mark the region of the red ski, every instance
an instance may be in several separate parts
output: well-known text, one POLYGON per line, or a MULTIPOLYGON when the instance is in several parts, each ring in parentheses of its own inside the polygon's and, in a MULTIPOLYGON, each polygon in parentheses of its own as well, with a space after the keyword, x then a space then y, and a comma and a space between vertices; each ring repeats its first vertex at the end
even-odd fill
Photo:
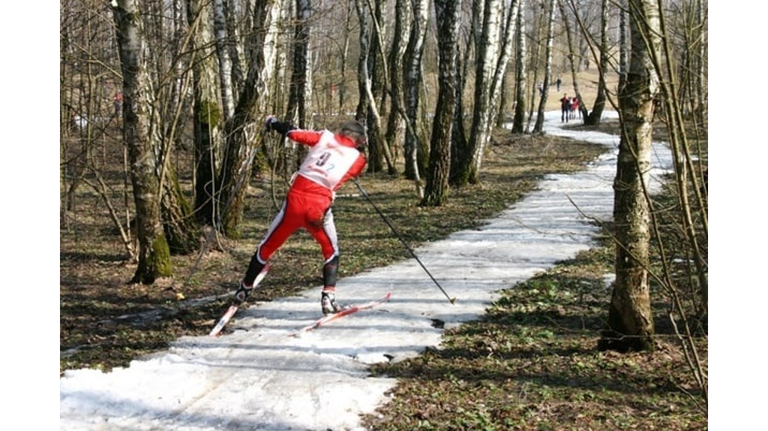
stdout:
MULTIPOLYGON (((236 313, 241 303, 237 301, 234 301, 223 315, 215 326, 210 332, 209 336, 214 337, 219 336, 221 331, 224 327, 236 313)), ((255 289, 258 285, 263 279, 266 275, 271 265, 267 264, 257 276, 254 281, 253 288, 255 289)))
POLYGON ((381 304, 387 302, 391 299, 391 292, 388 292, 385 296, 377 300, 371 301, 363 304, 350 306, 337 313, 324 316, 313 323, 302 328, 291 334, 291 336, 296 336, 302 333, 311 331, 326 324, 359 311, 369 309, 381 304))

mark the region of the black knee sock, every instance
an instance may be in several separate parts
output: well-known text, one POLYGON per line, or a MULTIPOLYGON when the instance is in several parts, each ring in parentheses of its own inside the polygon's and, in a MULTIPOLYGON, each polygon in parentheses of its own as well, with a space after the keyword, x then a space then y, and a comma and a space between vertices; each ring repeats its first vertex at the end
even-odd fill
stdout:
POLYGON ((323 266, 323 277, 324 287, 331 287, 335 286, 337 281, 338 275, 338 270, 339 256, 336 256, 323 266))
POLYGON ((259 262, 258 255, 258 251, 253 254, 244 278, 243 279, 243 283, 247 286, 252 286, 256 277, 261 271, 265 265, 259 262))

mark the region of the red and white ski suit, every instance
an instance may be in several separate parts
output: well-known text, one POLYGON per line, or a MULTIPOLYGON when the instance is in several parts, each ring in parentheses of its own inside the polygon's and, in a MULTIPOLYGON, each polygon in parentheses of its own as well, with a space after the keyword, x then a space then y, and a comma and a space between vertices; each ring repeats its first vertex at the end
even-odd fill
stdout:
POLYGON ((283 243, 299 228, 305 228, 320 245, 326 265, 339 255, 336 229, 331 208, 337 190, 347 181, 360 175, 366 164, 365 156, 357 149, 354 141, 348 137, 325 130, 321 131, 291 130, 286 135, 290 140, 309 146, 309 152, 296 174, 280 211, 273 221, 266 235, 258 247, 256 254, 259 263, 265 264, 283 243))

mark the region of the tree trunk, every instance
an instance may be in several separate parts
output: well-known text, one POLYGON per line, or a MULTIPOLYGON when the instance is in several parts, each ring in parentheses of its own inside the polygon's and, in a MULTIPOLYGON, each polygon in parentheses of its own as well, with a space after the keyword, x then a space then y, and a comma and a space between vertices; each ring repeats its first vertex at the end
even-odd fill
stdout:
POLYGON ((416 182, 419 189, 420 175, 425 171, 426 166, 420 166, 418 154, 422 146, 419 134, 418 120, 420 99, 419 94, 421 88, 422 74, 422 58, 429 15, 429 0, 413 0, 413 20, 405 57, 404 78, 405 94, 404 98, 406 115, 410 125, 406 130, 404 149, 405 161, 405 177, 416 182))
POLYGON ((162 201, 163 227, 171 254, 188 254, 194 251, 198 246, 198 226, 194 221, 193 212, 184 194, 175 169, 169 166, 164 175, 162 182, 162 201))
MULTIPOLYGON (((463 56, 459 47, 457 53, 457 59, 455 67, 456 77, 456 90, 455 105, 451 137, 450 162, 449 185, 462 185, 468 183, 466 176, 472 164, 472 149, 468 140, 465 125, 464 96, 464 91, 469 73, 469 65, 473 63, 470 57, 472 43, 468 41, 464 46, 466 47, 463 56)), ((482 0, 476 1, 472 8, 477 4, 482 4, 482 0)), ((477 11, 472 12, 474 16, 477 11)))
MULTIPOLYGON (((239 0, 224 0, 224 15, 227 35, 228 37, 226 46, 229 52, 229 58, 231 62, 231 72, 232 92, 235 97, 241 93, 243 84, 246 78, 244 70, 248 60, 244 52, 244 46, 250 46, 253 39, 258 40, 257 36, 250 35, 245 37, 239 29, 238 24, 241 20, 236 3, 239 0)), ((251 9, 254 2, 248 2, 248 6, 239 8, 242 14, 246 16, 246 23, 253 25, 251 21, 254 15, 251 9)), ((234 100, 234 104, 237 105, 237 100, 234 100)))
MULTIPOLYGON (((392 38, 392 43, 388 57, 388 74, 390 101, 390 112, 388 118, 386 134, 386 144, 389 149, 399 149, 399 142, 403 141, 406 126, 404 117, 401 113, 403 102, 403 88, 404 76, 400 72, 403 68, 403 60, 407 42, 401 35, 410 34, 411 16, 408 12, 408 0, 396 0, 395 9, 395 19, 394 34, 397 36, 392 38)), ((394 159, 399 152, 395 151, 394 159)))
POLYGON ((123 137, 129 149, 129 156, 131 167, 131 176, 136 213, 137 236, 139 243, 139 263, 132 282, 151 284, 159 277, 170 276, 172 272, 169 247, 164 234, 160 213, 160 183, 158 175, 160 146, 155 124, 152 120, 150 108, 153 96, 150 91, 143 50, 144 44, 141 35, 141 16, 136 0, 118 0, 113 8, 123 80, 123 137))
POLYGON ((697 78, 696 83, 696 98, 698 106, 696 113, 699 124, 706 124, 708 116, 708 77, 707 73, 708 45, 708 22, 705 4, 709 3, 703 0, 697 0, 697 16, 696 23, 700 31, 699 37, 697 38, 699 45, 696 67, 697 78))
MULTIPOLYGON (((609 46, 608 35, 608 0, 602 0, 601 7, 601 41, 600 54, 598 66, 599 78, 596 99, 591 112, 588 117, 584 119, 584 123, 588 125, 599 125, 605 107, 606 99, 606 86, 605 75, 608 71, 609 46)), ((579 99, 580 105, 584 102, 579 99)))
POLYGON ((615 270, 616 275, 608 318, 608 326, 599 343, 599 348, 623 351, 653 351, 654 324, 651 311, 648 273, 650 240, 650 215, 647 191, 647 185, 650 178, 654 105, 659 93, 659 76, 650 59, 658 57, 660 26, 658 5, 654 0, 629 0, 630 12, 631 52, 630 67, 626 86, 619 96, 619 100, 623 131, 620 142, 616 177, 614 181, 614 213, 616 248, 615 270))
POLYGON ((628 34, 628 25, 627 21, 628 17, 627 4, 628 0, 620 0, 620 8, 621 10, 619 20, 619 77, 618 88, 619 92, 623 91, 626 84, 629 65, 629 44, 627 40, 628 34))
POLYGON ((481 33, 476 45, 477 57, 475 67, 474 99, 470 135, 466 148, 460 149, 461 156, 457 168, 457 174, 453 181, 457 186, 477 182, 477 161, 490 135, 491 115, 491 101, 492 81, 499 56, 501 20, 501 0, 485 0, 482 11, 477 10, 473 11, 473 15, 482 17, 481 33))
MULTIPOLYGON (((506 73, 507 64, 512 51, 515 29, 515 22, 518 2, 513 0, 509 11, 504 15, 502 2, 494 0, 487 0, 481 12, 483 17, 482 31, 477 44, 478 62, 475 76, 475 95, 471 133, 467 148, 462 148, 456 175, 451 184, 460 185, 468 183, 476 184, 479 180, 479 174, 485 149, 489 141, 499 113, 503 78, 506 73)), ((472 14, 479 14, 481 10, 475 10, 472 14)), ((476 3, 476 9, 483 3, 476 3)))
MULTIPOLYGON (((360 60, 358 64, 358 79, 360 95, 360 102, 358 106, 357 119, 362 120, 367 124, 369 157, 368 172, 379 172, 383 170, 386 163, 387 172, 391 174, 397 173, 393 163, 391 153, 382 133, 381 122, 381 117, 376 103, 377 99, 374 91, 379 92, 382 84, 378 81, 382 74, 375 72, 379 65, 379 29, 375 28, 374 40, 371 42, 371 37, 368 16, 376 21, 375 11, 371 9, 368 0, 355 0, 356 8, 360 23, 360 60)), ((380 61, 386 61, 383 57, 380 61)))
POLYGON ((339 61, 339 65, 341 81, 338 85, 338 113, 340 114, 344 112, 344 108, 346 91, 346 78, 347 59, 349 51, 351 23, 352 22, 351 3, 346 2, 345 14, 343 40, 339 61))
POLYGON ((235 104, 234 95, 234 89, 232 77, 233 62, 232 64, 230 45, 234 44, 234 38, 228 37, 224 0, 213 0, 213 10, 216 52, 219 64, 219 77, 221 93, 223 121, 228 121, 234 114, 234 108, 235 104))
MULTIPOLYGON (((310 51, 310 30, 309 22, 312 6, 310 0, 295 0, 296 16, 294 20, 293 57, 291 65, 291 79, 289 87, 288 103, 286 112, 283 118, 289 123, 297 125, 302 129, 311 129, 311 119, 308 119, 308 106, 311 88, 310 81, 312 72, 309 65, 310 51)), ((290 150, 285 152, 287 174, 291 174, 299 168, 306 153, 306 147, 298 145, 292 141, 288 141, 290 150)))
MULTIPOLYGON (((214 223, 216 207, 214 200, 217 192, 215 178, 221 149, 220 126, 223 111, 225 119, 231 115, 226 108, 222 110, 219 104, 215 58, 210 47, 214 39, 211 31, 210 6, 205 5, 198 0, 187 0, 188 20, 192 34, 191 42, 193 83, 193 135, 195 154, 195 215, 201 223, 210 225, 214 223)), ((229 75, 231 66, 222 61, 222 52, 227 53, 220 45, 224 42, 220 34, 216 45, 223 71, 217 76, 229 75)), ((225 107, 233 101, 225 96, 221 96, 225 107)), ((221 81, 223 88, 228 86, 231 93, 231 81, 221 81)))
POLYGON ((369 56, 369 68, 371 75, 370 97, 372 105, 368 112, 369 135, 377 146, 385 161, 388 175, 396 175, 397 171, 392 150, 386 137, 382 118, 385 114, 387 94, 384 88, 388 85, 389 75, 387 64, 387 56, 384 51, 385 43, 384 15, 382 6, 386 6, 386 1, 377 1, 367 0, 373 26, 373 37, 371 51, 375 55, 369 56))
POLYGON ((516 49, 515 84, 515 106, 512 133, 521 134, 525 132, 525 114, 527 103, 527 72, 525 66, 527 62, 527 52, 525 39, 525 29, 524 8, 526 0, 520 0, 520 4, 517 15, 516 49))
POLYGON ((563 2, 565 0, 560 0, 558 1, 563 23, 565 28, 565 32, 568 46, 568 62, 570 67, 571 77, 573 84, 574 93, 579 102, 579 108, 582 118, 586 118, 588 114, 586 107, 586 104, 580 92, 579 80, 577 76, 578 58, 574 50, 573 34, 568 17, 563 2))
POLYGON ((420 204, 426 206, 439 206, 446 202, 448 190, 448 177, 450 169, 450 146, 456 95, 456 63, 459 25, 462 0, 435 0, 435 5, 438 45, 439 89, 431 140, 430 155, 430 160, 424 198, 420 204))
MULTIPOLYGON (((536 96, 540 94, 543 87, 543 83, 539 81, 540 60, 541 48, 541 42, 544 38, 545 18, 542 14, 534 15, 534 17, 539 19, 534 20, 532 32, 535 43, 533 47, 533 51, 530 57, 530 63, 528 67, 533 71, 532 83, 535 84, 530 86, 530 103, 527 109, 529 110, 526 122, 526 132, 530 131, 531 122, 533 118, 536 96)), ((535 3, 533 7, 539 6, 535 3)))
POLYGON ((533 133, 539 133, 543 131, 544 115, 546 105, 548 97, 551 75, 552 52, 554 36, 554 0, 549 0, 548 7, 548 16, 545 58, 545 70, 541 97, 537 113, 536 121, 534 126, 533 133))
POLYGON ((217 226, 228 238, 240 238, 239 228, 243 212, 246 187, 249 177, 251 163, 256 150, 256 133, 262 128, 261 119, 257 117, 257 108, 263 85, 261 77, 264 64, 263 51, 270 0, 257 0, 254 6, 253 34, 259 36, 254 41, 247 75, 232 118, 225 123, 224 130, 226 156, 219 183, 222 187, 221 199, 217 201, 222 219, 221 225, 217 226))
MULTIPOLYGON (((356 110, 355 118, 359 121, 367 123, 368 112, 370 105, 369 95, 370 89, 369 56, 371 51, 370 34, 370 30, 368 22, 368 7, 364 0, 354 0, 356 12, 358 17, 360 27, 359 32, 359 36, 360 54, 358 60, 357 76, 358 90, 358 102, 356 110)), ((368 146, 368 172, 378 172, 382 170, 382 165, 381 155, 375 143, 369 141, 368 146)))

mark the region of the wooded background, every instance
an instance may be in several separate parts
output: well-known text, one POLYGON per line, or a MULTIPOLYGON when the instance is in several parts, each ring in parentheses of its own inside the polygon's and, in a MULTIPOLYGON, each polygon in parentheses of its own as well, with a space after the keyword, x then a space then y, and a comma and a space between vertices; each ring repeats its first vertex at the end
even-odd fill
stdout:
POLYGON ((203 231, 238 239, 247 185, 255 175, 277 175, 286 181, 302 159, 302 149, 282 139, 266 138, 262 128, 265 117, 273 114, 302 128, 330 128, 353 117, 367 125, 369 171, 403 175, 414 183, 414 200, 425 207, 446 204, 451 187, 477 183, 492 130, 506 123, 515 134, 541 134, 544 112, 559 108, 561 93, 580 99, 578 121, 598 125, 604 109, 618 110, 623 123, 615 190, 616 285, 603 347, 625 351, 652 349, 653 322, 648 319, 650 277, 675 292, 671 266, 650 271, 649 248, 658 222, 653 202, 647 192, 651 130, 655 125, 668 128, 675 164, 672 179, 679 200, 671 211, 691 260, 686 268, 699 297, 693 308, 698 315, 707 311, 707 154, 688 131, 707 132, 708 9, 706 1, 600 0, 352 0, 348 1, 312 0, 62 0, 60 34, 60 189, 61 227, 67 230, 82 187, 97 193, 123 244, 126 258, 139 262, 133 282, 148 284, 172 272, 170 254, 198 251, 203 231), (115 143, 123 150, 123 177, 105 178, 106 148, 115 143), (194 160, 177 157, 178 150, 193 148, 194 160), (582 81, 585 72, 597 72, 597 83, 582 81))

